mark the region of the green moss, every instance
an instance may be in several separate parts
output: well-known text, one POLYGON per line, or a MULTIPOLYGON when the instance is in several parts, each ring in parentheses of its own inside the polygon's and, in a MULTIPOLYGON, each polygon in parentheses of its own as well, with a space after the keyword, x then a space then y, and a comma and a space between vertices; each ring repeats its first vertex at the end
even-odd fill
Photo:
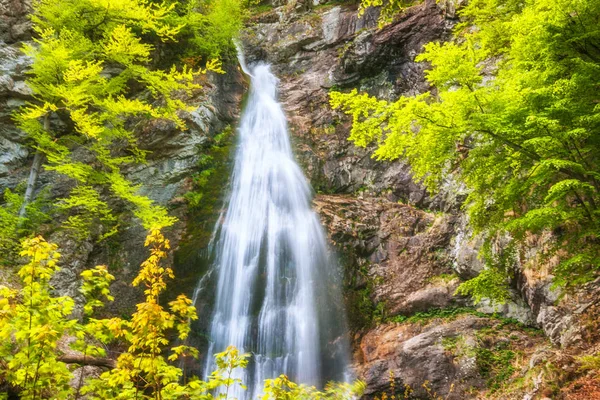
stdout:
POLYGON ((460 349, 462 349, 465 345, 465 338, 461 335, 457 335, 459 336, 447 337, 442 338, 442 345, 445 351, 449 352, 455 356, 459 356, 462 353, 460 349))
POLYGON ((443 274, 437 275, 432 277, 427 280, 429 283, 436 284, 446 284, 453 281, 453 280, 458 279, 458 276, 454 273, 450 273, 448 274, 443 274))
POLYGON ((229 125, 209 143, 205 148, 199 149, 202 153, 198 160, 196 173, 192 176, 193 184, 192 190, 183 195, 187 202, 188 206, 187 224, 184 237, 180 241, 179 246, 174 255, 174 267, 178 282, 177 294, 183 292, 191 294, 199 277, 205 273, 210 264, 207 255, 202 252, 208 245, 215 225, 220 214, 219 210, 223 206, 224 195, 229 179, 231 167, 231 153, 233 146, 233 130, 229 125))
MULTIPOLYGON (((353 272, 350 276, 346 278, 346 305, 348 310, 349 320, 351 330, 356 331, 362 328, 373 326, 386 320, 386 306, 385 302, 377 302, 373 300, 375 287, 381 283, 381 277, 374 277, 369 275, 368 263, 351 268, 353 272)), ((342 261, 345 256, 341 255, 342 261)))
POLYGON ((259 4, 251 4, 249 8, 248 9, 251 15, 258 15, 266 13, 273 10, 273 5, 269 3, 263 3, 259 4))
POLYGON ((318 11, 325 11, 339 5, 353 4, 357 4, 359 2, 356 0, 332 0, 322 4, 319 4, 313 7, 313 10, 318 11))
POLYGON ((515 358, 515 352, 507 348, 508 344, 502 341, 493 349, 478 347, 474 349, 476 359, 476 363, 479 373, 485 378, 487 378, 487 385, 493 392, 498 390, 504 383, 508 381, 511 376, 516 370, 512 363, 515 358))
POLYGON ((449 307, 451 308, 433 309, 415 313, 411 315, 397 315, 386 318, 383 322, 408 323, 418 323, 425 324, 430 322, 435 319, 442 319, 448 321, 454 320, 460 316, 467 315, 473 315, 482 318, 491 319, 500 322, 492 328, 483 328, 480 332, 487 333, 486 329, 490 332, 496 332, 505 327, 518 329, 526 332, 532 335, 542 335, 543 333, 540 329, 528 326, 517 320, 512 318, 508 318, 495 314, 488 314, 478 311, 474 308, 470 307, 449 307))
POLYGON ((427 311, 415 313, 409 316, 403 315, 397 315, 389 318, 386 322, 406 323, 426 323, 434 319, 439 319, 452 320, 460 316, 468 314, 475 315, 480 317, 489 318, 490 316, 468 307, 453 307, 455 308, 433 309, 427 311))

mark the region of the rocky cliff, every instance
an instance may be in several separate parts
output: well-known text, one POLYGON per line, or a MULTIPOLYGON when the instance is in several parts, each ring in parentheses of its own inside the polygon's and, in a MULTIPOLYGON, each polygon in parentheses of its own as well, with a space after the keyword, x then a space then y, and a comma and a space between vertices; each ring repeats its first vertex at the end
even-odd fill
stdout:
POLYGON ((328 91, 355 88, 388 100, 429 90, 423 76, 425 65, 414 61, 426 42, 448 40, 457 21, 456 10, 461 2, 429 0, 409 8, 384 28, 377 28, 378 10, 370 10, 362 17, 357 16, 357 5, 322 2, 290 2, 254 16, 243 38, 251 60, 270 61, 281 80, 281 98, 290 122, 297 155, 317 192, 314 204, 338 253, 346 278, 346 297, 353 337, 356 373, 368 384, 365 399, 407 395, 411 398, 461 399, 478 398, 532 399, 537 398, 594 398, 600 392, 571 382, 585 375, 578 368, 579 355, 595 353, 598 280, 575 293, 563 293, 552 287, 548 266, 537 264, 533 253, 522 253, 512 285, 512 300, 497 306, 485 300, 475 306, 470 299, 454 294, 459 282, 476 276, 484 266, 477 255, 482 241, 471 235, 468 221, 460 209, 465 189, 449 175, 441 193, 433 197, 411 177, 410 167, 402 162, 379 162, 371 159, 371 149, 358 149, 348 142, 349 120, 328 106, 328 91))
MULTIPOLYGON (((442 193, 432 196, 411 177, 410 166, 400 162, 377 162, 370 157, 371 149, 358 149, 348 142, 349 120, 329 107, 328 90, 357 88, 390 101, 403 94, 419 93, 429 89, 423 78, 424 65, 413 61, 426 42, 448 40, 457 21, 456 10, 461 2, 428 0, 405 11, 392 23, 379 29, 377 10, 370 10, 359 19, 356 4, 293 0, 288 3, 274 2, 270 10, 253 15, 242 38, 250 61, 270 61, 281 80, 280 93, 292 130, 296 153, 317 193, 314 201, 344 270, 356 376, 367 382, 366 400, 394 395, 398 398, 439 399, 501 398, 506 399, 600 399, 600 383, 586 376, 579 357, 597 353, 600 282, 596 281, 570 294, 553 288, 547 266, 536 264, 534 253, 524 253, 515 269, 512 300, 503 305, 475 304, 454 292, 460 282, 477 275, 483 266, 477 255, 482 240, 471 236, 469 225, 460 208, 464 189, 449 176, 442 193)), ((142 124, 138 132, 141 145, 152 152, 146 164, 130 168, 127 175, 151 198, 167 207, 181 220, 168 234, 178 248, 175 258, 180 290, 190 291, 197 278, 194 271, 200 248, 216 216, 221 191, 225 186, 226 174, 217 174, 209 207, 191 211, 182 196, 193 188, 192 175, 199 170, 200 155, 213 145, 212 138, 235 120, 244 84, 238 68, 230 64, 225 75, 212 76, 202 85, 206 88, 189 99, 198 109, 184 116, 189 128, 182 132, 165 123, 142 124)), ((0 1, 0 190, 14 188, 27 177, 32 157, 23 134, 14 127, 10 115, 32 95, 23 80, 30 61, 19 50, 23 41, 30 40, 27 0, 0 1)), ((54 285, 59 292, 78 297, 78 272, 96 264, 109 264, 120 278, 113 286, 117 299, 112 311, 120 313, 134 307, 136 294, 128 284, 145 254, 141 245, 145 232, 133 221, 123 220, 126 230, 111 242, 99 244, 69 239, 49 225, 43 228, 48 239, 58 242, 63 252, 62 269, 54 285)), ((50 188, 53 199, 63 197, 69 185, 56 176, 44 171, 37 189, 50 188)), ((227 151, 222 149, 219 158, 226 165, 227 151)))

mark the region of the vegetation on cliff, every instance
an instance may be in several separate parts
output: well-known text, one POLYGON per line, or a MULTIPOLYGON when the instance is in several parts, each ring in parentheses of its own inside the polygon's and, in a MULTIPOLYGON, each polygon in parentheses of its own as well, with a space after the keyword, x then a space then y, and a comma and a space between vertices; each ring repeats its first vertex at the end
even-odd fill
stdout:
POLYGON ((201 88, 199 76, 210 72, 222 73, 218 57, 226 57, 232 53, 233 45, 231 39, 242 25, 244 12, 241 2, 234 0, 203 2, 196 0, 158 2, 135 0, 110 1, 87 0, 83 1, 35 1, 32 17, 35 43, 26 45, 24 51, 33 59, 27 83, 33 92, 33 99, 15 115, 16 124, 27 134, 31 149, 36 152, 28 184, 20 190, 21 197, 5 190, 5 206, 0 211, 3 221, 0 227, 0 246, 7 251, 6 260, 14 260, 17 239, 33 233, 34 227, 48 217, 40 213, 40 205, 33 202, 36 182, 43 163, 46 171, 55 171, 66 178, 70 189, 69 196, 44 209, 45 213, 66 221, 60 226, 79 239, 102 240, 116 233, 121 227, 115 210, 131 210, 146 228, 171 226, 175 221, 164 209, 137 193, 137 188, 124 177, 123 170, 133 164, 144 163, 147 153, 138 146, 135 130, 144 121, 158 119, 184 129, 180 111, 193 111, 182 98, 201 88))
POLYGON ((425 76, 432 87, 430 92, 389 102, 353 91, 349 93, 331 92, 331 105, 352 116, 353 126, 349 139, 359 146, 378 145, 373 157, 383 160, 407 159, 416 178, 422 179, 431 192, 439 191, 450 174, 467 185, 469 192, 465 205, 475 232, 486 235, 484 253, 488 267, 479 276, 463 284, 458 291, 473 295, 477 300, 486 295, 502 302, 508 295, 505 285, 520 251, 541 235, 549 233, 536 257, 543 262, 555 263, 555 283, 574 287, 597 276, 600 259, 600 170, 598 75, 600 71, 600 30, 597 23, 600 7, 598 0, 534 0, 523 2, 504 0, 478 0, 470 2, 460 12, 462 22, 456 27, 454 40, 446 43, 429 43, 417 59, 431 65, 425 76))

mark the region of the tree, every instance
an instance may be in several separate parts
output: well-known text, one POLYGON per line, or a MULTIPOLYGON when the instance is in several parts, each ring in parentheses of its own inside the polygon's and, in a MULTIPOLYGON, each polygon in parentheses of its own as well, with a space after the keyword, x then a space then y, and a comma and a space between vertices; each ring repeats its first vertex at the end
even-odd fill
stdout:
POLYGON ((404 158, 410 163, 415 177, 424 181, 430 191, 436 192, 444 178, 452 173, 470 189, 465 205, 476 233, 484 233, 487 238, 484 250, 489 268, 495 269, 462 286, 462 290, 475 295, 492 294, 502 298, 498 289, 512 271, 512 263, 492 251, 494 240, 509 234, 515 244, 525 246, 531 234, 552 233, 554 239, 543 244, 539 261, 546 262, 553 256, 561 259, 560 265, 554 271, 557 284, 572 286, 593 279, 600 266, 600 172, 600 108, 598 96, 598 78, 600 71, 600 30, 597 19, 600 14, 600 2, 596 0, 531 0, 524 2, 508 0, 475 0, 461 10, 463 22, 457 26, 454 40, 444 44, 430 43, 416 60, 431 63, 425 78, 436 90, 412 97, 404 97, 390 103, 353 91, 349 93, 331 92, 331 106, 342 109, 354 119, 350 138, 358 147, 378 143, 373 157, 385 160, 404 158))
POLYGON ((19 127, 27 133, 36 152, 22 210, 30 200, 41 159, 47 159, 45 169, 55 171, 74 180, 74 187, 68 197, 59 202, 58 209, 69 216, 63 226, 81 238, 89 237, 91 225, 100 223, 104 229, 96 239, 108 237, 117 231, 117 218, 106 201, 107 197, 118 198, 127 203, 146 228, 170 226, 175 219, 169 216, 164 208, 154 204, 147 197, 136 194, 137 188, 123 177, 123 168, 129 164, 144 162, 145 152, 138 148, 134 131, 136 121, 147 119, 165 119, 184 129, 184 124, 178 112, 192 109, 175 94, 200 89, 194 78, 209 71, 222 72, 217 61, 207 61, 203 68, 193 70, 185 65, 168 69, 153 68, 157 45, 174 43, 183 26, 173 24, 175 4, 151 3, 144 0, 121 0, 109 2, 98 0, 43 0, 34 3, 33 24, 37 37, 35 45, 27 45, 24 51, 34 59, 27 84, 33 89, 34 101, 21 109, 15 117, 19 127))
POLYGON ((174 54, 173 58, 180 59, 187 63, 203 65, 206 61, 217 58, 222 59, 230 59, 236 56, 235 48, 231 39, 236 38, 243 25, 246 14, 242 1, 238 0, 187 0, 172 3, 175 5, 172 21, 172 25, 182 26, 178 39, 179 46, 171 50, 174 54))
MULTIPOLYGON (((108 287, 114 279, 103 265, 82 272, 83 283, 81 291, 86 300, 84 307, 85 319, 80 321, 70 316, 75 304, 72 298, 66 296, 56 297, 52 295, 49 281, 58 268, 59 254, 57 246, 40 237, 24 240, 21 254, 30 260, 19 272, 22 285, 20 289, 0 288, 0 385, 11 384, 22 399, 76 399, 83 395, 92 399, 226 399, 229 387, 243 383, 232 374, 235 369, 246 367, 248 356, 231 347, 215 355, 217 368, 205 382, 194 376, 184 384, 180 383, 183 371, 173 363, 183 356, 197 357, 197 350, 184 345, 170 346, 170 332, 176 332, 179 340, 185 340, 190 330, 189 321, 198 317, 196 311, 187 296, 181 295, 165 309, 159 302, 159 297, 166 287, 166 280, 174 277, 171 269, 162 265, 169 248, 169 242, 158 229, 151 229, 144 244, 151 249, 132 285, 144 287, 145 300, 138 304, 131 318, 93 318, 94 310, 113 300, 108 287), (73 377, 69 364, 96 365, 109 369, 96 378, 82 376, 76 385, 69 384, 73 377), (115 361, 106 358, 104 345, 114 343, 128 346, 115 361), (76 338, 71 348, 80 352, 80 356, 65 355, 65 348, 59 346, 59 341, 68 336, 76 338)), ((264 399, 349 399, 365 390, 362 381, 352 384, 330 384, 323 393, 312 387, 298 386, 283 376, 265 382, 264 399)))
POLYGON ((58 362, 58 355, 55 351, 59 339, 73 328, 77 321, 73 319, 66 319, 73 309, 74 303, 70 297, 55 297, 50 294, 49 279, 58 270, 57 261, 60 256, 56 245, 45 242, 41 237, 25 240, 21 254, 31 261, 20 269, 19 276, 23 285, 20 290, 10 289, 6 287, 0 287, 0 369, 0 382, 7 381, 20 389, 22 398, 41 398, 44 390, 51 387, 56 394, 56 398, 63 399, 68 391, 70 374, 65 363, 58 362))

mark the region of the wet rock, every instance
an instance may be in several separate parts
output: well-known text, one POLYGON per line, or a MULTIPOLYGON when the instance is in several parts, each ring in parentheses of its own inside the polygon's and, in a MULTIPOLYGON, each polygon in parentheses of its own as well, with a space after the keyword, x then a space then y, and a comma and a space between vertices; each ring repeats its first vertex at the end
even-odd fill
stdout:
MULTIPOLYGON (((362 191, 385 196, 393 201, 399 200, 424 207, 434 203, 421 185, 413 180, 409 166, 402 162, 378 162, 371 158, 371 148, 365 149, 357 148, 347 141, 349 123, 329 107, 327 93, 330 88, 355 86, 365 91, 392 100, 403 94, 413 93, 427 89, 423 75, 424 65, 414 63, 414 57, 422 51, 422 46, 430 40, 439 40, 448 36, 454 22, 446 19, 434 1, 428 1, 418 6, 413 7, 384 29, 377 29, 378 9, 372 8, 358 18, 356 5, 336 6, 317 12, 287 14, 281 18, 254 24, 243 37, 249 61, 264 59, 271 62, 281 81, 281 99, 288 116, 299 159, 317 190, 328 193, 352 193, 362 191)), ((276 8, 271 15, 283 15, 276 8)))
POLYGON ((61 255, 59 262, 60 268, 53 276, 50 283, 56 294, 62 296, 69 296, 75 300, 75 307, 72 315, 78 318, 82 317, 83 313, 83 304, 85 300, 79 289, 81 286, 80 273, 84 270, 91 267, 88 263, 90 255, 93 250, 93 244, 89 241, 73 239, 63 232, 58 232, 47 237, 47 241, 58 244, 61 255))
POLYGON ((26 56, 21 52, 19 44, 8 45, 0 40, 0 192, 7 187, 12 189, 25 178, 28 172, 26 166, 30 155, 28 148, 25 144, 25 134, 16 127, 12 117, 15 111, 24 104, 31 94, 31 90, 25 84, 25 73, 31 62, 30 58, 26 56))
POLYGON ((484 241, 479 237, 473 237, 472 232, 469 227, 467 217, 463 215, 458 218, 455 230, 455 235, 452 240, 451 249, 453 268, 459 276, 465 279, 471 279, 478 275, 484 268, 484 263, 479 256, 479 251, 484 241))

